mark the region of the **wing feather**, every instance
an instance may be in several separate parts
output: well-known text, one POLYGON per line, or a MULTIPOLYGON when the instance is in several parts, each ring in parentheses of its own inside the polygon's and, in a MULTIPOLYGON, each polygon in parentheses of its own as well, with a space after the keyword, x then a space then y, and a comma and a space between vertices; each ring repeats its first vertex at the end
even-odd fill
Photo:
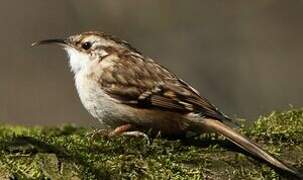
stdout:
POLYGON ((126 104, 140 108, 149 108, 161 110, 177 112, 183 114, 192 112, 201 114, 203 116, 220 120, 229 119, 224 115, 213 105, 205 98, 200 96, 197 91, 163 67, 159 65, 150 59, 145 60, 133 56, 133 54, 128 54, 123 53, 123 60, 117 61, 108 71, 105 69, 99 81, 107 94, 121 103, 126 104), (114 77, 119 77, 112 81, 107 80, 107 76, 114 77))

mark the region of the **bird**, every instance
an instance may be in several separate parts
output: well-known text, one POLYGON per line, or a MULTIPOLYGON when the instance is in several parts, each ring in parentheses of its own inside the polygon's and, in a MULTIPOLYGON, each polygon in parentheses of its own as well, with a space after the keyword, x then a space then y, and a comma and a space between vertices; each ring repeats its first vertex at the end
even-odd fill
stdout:
POLYGON ((287 165, 264 150, 258 145, 240 133, 229 125, 231 119, 223 113, 206 98, 202 96, 199 92, 172 72, 149 57, 144 55, 126 41, 120 39, 115 36, 99 31, 89 31, 69 36, 68 38, 54 39, 48 39, 35 42, 32 46, 51 44, 56 44, 62 47, 67 53, 71 70, 74 75, 74 79, 76 88, 81 101, 86 110, 95 118, 99 120, 103 129, 110 130, 109 135, 145 135, 144 130, 149 130, 169 136, 178 136, 190 132, 194 132, 200 134, 207 132, 214 132, 222 135, 237 146, 250 154, 263 160, 282 171, 287 172, 302 179, 302 175, 294 168, 287 165))

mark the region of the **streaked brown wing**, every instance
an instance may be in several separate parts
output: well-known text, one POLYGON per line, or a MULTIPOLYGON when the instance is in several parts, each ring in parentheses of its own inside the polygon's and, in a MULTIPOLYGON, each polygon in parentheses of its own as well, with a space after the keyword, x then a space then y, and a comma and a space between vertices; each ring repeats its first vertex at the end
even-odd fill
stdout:
POLYGON ((193 112, 201 114, 202 116, 214 118, 220 120, 228 119, 220 112, 206 99, 200 96, 197 91, 183 81, 179 79, 173 74, 166 69, 157 64, 151 60, 144 60, 137 57, 123 55, 124 60, 117 62, 114 67, 108 72, 105 70, 103 74, 100 78, 100 82, 108 95, 122 103, 139 108, 150 108, 181 113, 183 114, 193 112))

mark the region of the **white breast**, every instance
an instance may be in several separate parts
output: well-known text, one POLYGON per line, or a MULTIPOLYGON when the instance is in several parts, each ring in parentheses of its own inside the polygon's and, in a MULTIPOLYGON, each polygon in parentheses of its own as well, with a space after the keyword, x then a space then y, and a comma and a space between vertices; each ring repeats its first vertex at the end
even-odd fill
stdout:
POLYGON ((85 72, 79 71, 75 76, 75 83, 81 102, 91 115, 98 119, 101 122, 109 125, 109 123, 104 121, 105 120, 110 121, 112 115, 114 103, 108 95, 104 93, 104 92, 100 87, 97 82, 89 78, 85 72))

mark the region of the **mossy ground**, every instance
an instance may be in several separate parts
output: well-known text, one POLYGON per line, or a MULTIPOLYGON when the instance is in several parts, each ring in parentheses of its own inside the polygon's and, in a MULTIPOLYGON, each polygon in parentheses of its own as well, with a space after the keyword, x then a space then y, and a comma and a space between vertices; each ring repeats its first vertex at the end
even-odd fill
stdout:
MULTIPOLYGON (((31 127, 0 125, 0 179, 282 179, 287 178, 287 176, 277 172, 266 164, 244 154, 237 148, 222 137, 211 134, 204 135, 192 140, 171 140, 155 138, 150 145, 143 138, 117 137, 110 139, 102 138, 92 141, 87 134, 92 130, 71 126, 64 126, 59 128, 31 127)), ((303 109, 284 112, 274 112, 268 116, 259 118, 251 127, 242 127, 241 131, 258 143, 265 149, 281 159, 288 164, 299 169, 303 168, 303 109)))

